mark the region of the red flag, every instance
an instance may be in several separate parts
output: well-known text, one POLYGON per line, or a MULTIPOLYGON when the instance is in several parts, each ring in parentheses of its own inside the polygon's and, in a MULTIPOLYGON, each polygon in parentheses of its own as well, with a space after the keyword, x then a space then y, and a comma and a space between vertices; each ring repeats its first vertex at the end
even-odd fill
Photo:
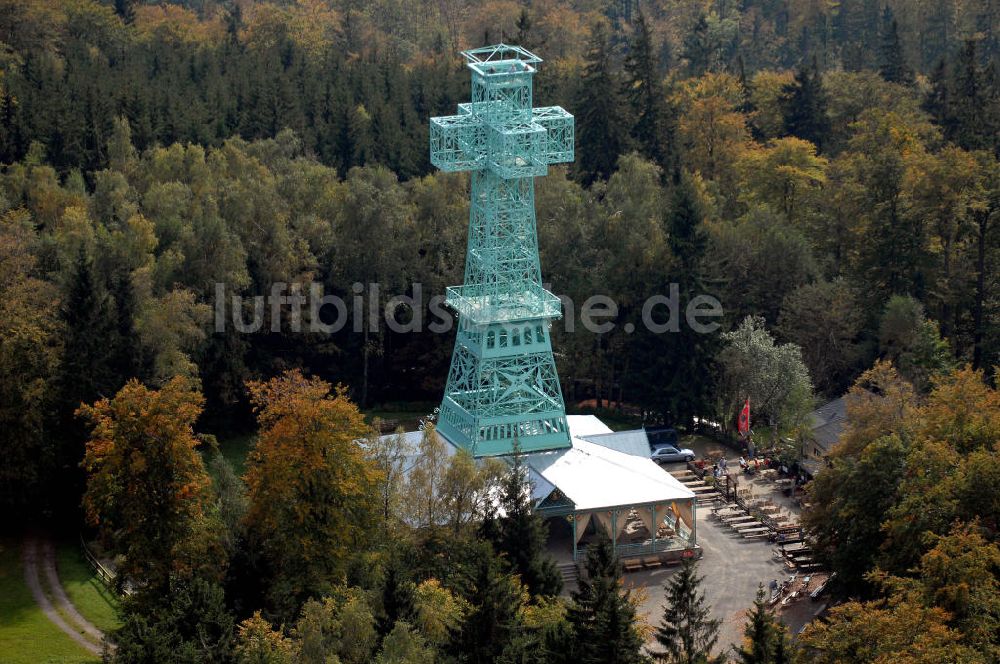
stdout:
POLYGON ((738 421, 738 430, 741 435, 744 435, 748 433, 750 428, 750 401, 749 397, 740 413, 738 421))

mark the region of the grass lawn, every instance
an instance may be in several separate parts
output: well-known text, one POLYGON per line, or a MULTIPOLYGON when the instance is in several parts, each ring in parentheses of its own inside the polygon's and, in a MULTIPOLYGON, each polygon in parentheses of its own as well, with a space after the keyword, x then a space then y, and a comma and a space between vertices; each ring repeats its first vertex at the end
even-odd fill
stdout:
POLYGON ((118 603, 116 597, 106 587, 83 556, 78 542, 67 541, 59 544, 56 553, 56 561, 59 578, 71 602, 82 616, 104 632, 111 632, 120 625, 116 611, 118 603))
POLYGON ((92 656, 51 623, 34 601, 24 581, 24 574, 20 557, 20 543, 10 538, 0 539, 0 664, 92 664, 98 662, 98 658, 92 656))

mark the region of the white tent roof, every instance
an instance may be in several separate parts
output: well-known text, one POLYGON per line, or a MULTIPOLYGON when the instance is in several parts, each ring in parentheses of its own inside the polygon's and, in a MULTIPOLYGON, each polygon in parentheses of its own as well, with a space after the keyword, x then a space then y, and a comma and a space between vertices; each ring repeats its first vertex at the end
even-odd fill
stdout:
MULTIPOLYGON (((694 498, 694 493, 645 455, 640 456, 626 453, 585 440, 583 436, 601 436, 613 432, 594 415, 569 415, 567 419, 572 440, 572 448, 526 454, 525 459, 533 486, 533 499, 536 505, 557 489, 571 501, 577 511, 665 502, 694 498)), ((416 450, 422 436, 422 431, 405 433, 409 449, 403 471, 408 474, 416 459, 416 450)), ((456 453, 456 448, 442 435, 448 456, 456 453)))
POLYGON ((630 455, 585 440, 581 437, 612 433, 595 415, 571 416, 567 418, 572 440, 572 448, 529 454, 525 456, 535 484, 535 498, 542 501, 555 487, 573 503, 576 510, 585 510, 664 502, 694 498, 693 492, 647 457, 630 455))

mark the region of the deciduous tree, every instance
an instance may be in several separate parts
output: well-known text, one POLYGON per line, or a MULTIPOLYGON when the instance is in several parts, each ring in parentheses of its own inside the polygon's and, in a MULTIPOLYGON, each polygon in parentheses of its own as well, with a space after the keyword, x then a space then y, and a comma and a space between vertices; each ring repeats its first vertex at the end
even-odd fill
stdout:
POLYGON ((104 539, 117 551, 124 554, 124 561, 119 567, 120 579, 130 580, 154 594, 165 592, 172 575, 189 573, 202 566, 217 569, 217 562, 197 557, 217 554, 212 548, 217 545, 203 529, 211 498, 210 479, 197 448, 200 442, 194 432, 194 424, 201 412, 203 398, 189 378, 170 379, 160 390, 151 390, 133 379, 114 396, 80 408, 78 413, 90 423, 91 433, 83 463, 87 476, 87 486, 83 501, 88 521, 99 529, 104 539))
POLYGON ((804 424, 806 416, 812 409, 812 384, 799 347, 790 343, 778 345, 765 327, 763 319, 756 317, 746 317, 736 330, 723 335, 726 345, 719 357, 723 372, 726 412, 720 414, 728 421, 735 416, 737 406, 749 397, 756 410, 758 421, 766 420, 772 429, 772 441, 776 443, 780 433, 793 431, 804 424))
POLYGON ((853 288, 842 279, 830 282, 822 281, 801 286, 785 297, 778 323, 777 330, 782 338, 796 344, 802 349, 803 359, 816 383, 817 390, 833 397, 841 395, 863 353, 859 338, 863 324, 856 295, 853 288))
POLYGON ((247 521, 251 541, 271 565, 269 602, 279 614, 289 618, 301 599, 320 593, 341 579, 352 556, 369 542, 372 521, 378 510, 377 488, 380 475, 375 465, 366 457, 360 443, 368 431, 362 416, 341 387, 332 395, 330 385, 317 378, 306 378, 298 371, 290 371, 266 382, 251 381, 248 387, 260 427, 257 442, 250 455, 245 477, 249 498, 247 521))

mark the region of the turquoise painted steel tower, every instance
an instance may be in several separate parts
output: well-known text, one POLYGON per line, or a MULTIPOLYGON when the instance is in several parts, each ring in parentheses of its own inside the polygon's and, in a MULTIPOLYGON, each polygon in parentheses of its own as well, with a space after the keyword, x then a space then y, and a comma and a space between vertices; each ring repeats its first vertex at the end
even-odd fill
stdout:
POLYGON ((443 171, 471 171, 470 219, 464 285, 447 288, 446 304, 458 314, 458 333, 437 426, 439 432, 477 457, 510 454, 516 442, 523 452, 570 447, 564 404, 550 342, 550 323, 561 316, 561 301, 542 286, 538 253, 533 178, 546 174, 549 164, 572 161, 574 152, 574 117, 559 107, 532 108, 532 78, 541 59, 521 47, 500 44, 462 52, 472 76, 472 102, 459 105, 459 115, 431 118, 430 131, 431 162, 443 171))

